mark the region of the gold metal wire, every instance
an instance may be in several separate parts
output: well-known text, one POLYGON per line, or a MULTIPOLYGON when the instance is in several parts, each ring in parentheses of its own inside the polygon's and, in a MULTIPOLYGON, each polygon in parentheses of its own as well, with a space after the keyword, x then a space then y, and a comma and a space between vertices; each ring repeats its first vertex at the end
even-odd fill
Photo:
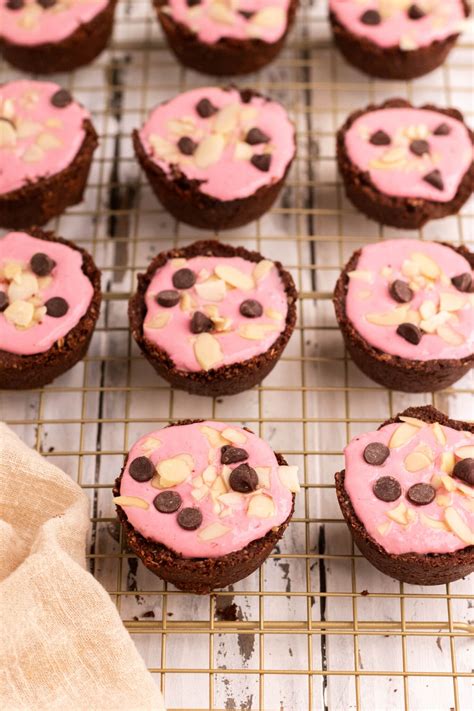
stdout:
MULTIPOLYGON (((309 473, 312 462, 342 455, 341 447, 322 437, 316 447, 310 433, 325 426, 343 431, 346 442, 358 428, 371 428, 398 411, 400 397, 354 375, 345 352, 322 352, 315 347, 318 339, 336 333, 334 318, 313 320, 305 306, 326 307, 338 271, 358 244, 390 237, 392 231, 361 219, 345 198, 334 169, 334 133, 348 111, 380 98, 399 95, 415 100, 442 96, 445 105, 463 104, 468 122, 474 114, 471 84, 453 81, 472 72, 473 43, 465 37, 442 70, 415 83, 374 81, 347 69, 330 43, 323 8, 306 3, 299 11, 297 26, 276 66, 246 82, 286 102, 296 123, 299 151, 282 200, 270 212, 283 228, 264 218, 244 232, 222 234, 222 239, 236 244, 243 241, 270 255, 275 247, 297 247, 287 262, 300 290, 299 323, 294 337, 298 354, 288 349, 280 364, 291 368, 296 377, 281 385, 269 379, 255 390, 257 404, 251 417, 237 398, 233 418, 222 417, 218 399, 206 405, 206 417, 246 422, 264 437, 270 428, 302 427, 302 446, 288 447, 282 453, 301 462, 302 502, 289 528, 304 525, 304 548, 289 552, 275 551, 268 562, 303 563, 305 589, 281 591, 268 586, 264 568, 257 574, 258 589, 229 589, 210 595, 207 619, 185 613, 190 597, 151 577, 138 584, 133 556, 109 535, 115 523, 109 493, 120 463, 136 435, 183 416, 175 394, 159 378, 141 385, 136 368, 146 367, 132 343, 125 318, 126 302, 134 287, 134 278, 154 252, 199 238, 203 234, 171 221, 157 201, 146 199, 147 185, 137 169, 128 143, 131 128, 140 124, 156 100, 210 80, 179 68, 162 42, 148 0, 121 0, 112 47, 89 68, 58 79, 90 107, 101 138, 85 202, 55 221, 54 230, 89 249, 104 272, 104 306, 92 349, 74 379, 60 379, 45 389, 0 397, 2 416, 42 453, 68 470, 91 498, 91 538, 88 559, 92 571, 103 581, 135 640, 143 636, 158 642, 146 659, 166 695, 179 676, 190 689, 186 711, 194 709, 192 692, 195 676, 207 676, 208 702, 199 702, 199 708, 223 709, 223 683, 227 691, 225 707, 279 711, 413 708, 410 693, 413 679, 441 680, 451 702, 438 708, 464 711, 471 675, 459 655, 467 655, 466 641, 474 626, 454 613, 452 605, 474 599, 471 590, 454 585, 421 590, 399 584, 397 590, 362 589, 358 569, 364 558, 353 547, 346 553, 328 553, 316 543, 314 531, 325 527, 327 539, 342 525, 340 517, 314 515, 313 498, 333 491, 332 476, 316 482, 309 473), (307 661, 298 668, 287 668, 284 657, 276 668, 266 663, 266 647, 279 635, 289 640, 306 637, 307 661), (254 664, 226 667, 215 659, 218 644, 236 636, 259 640, 254 664), (387 655, 379 668, 365 669, 360 640, 398 639, 401 647, 401 668, 396 668, 387 655), (432 666, 410 667, 409 645, 431 639, 449 648, 449 669, 432 666), (208 660, 200 666, 178 666, 168 648, 178 634, 190 646, 202 636, 208 637, 208 660), (349 590, 317 589, 312 568, 343 564, 351 573, 349 590), (395 685, 399 704, 376 707, 365 701, 364 683, 380 679, 395 685), (268 600, 304 600, 306 612, 296 619, 269 619, 265 609, 268 600), (268 684, 284 684, 299 677, 307 678, 304 696, 282 697, 279 707, 267 704, 268 684), (362 619, 361 601, 399 602, 399 618, 362 619), (251 617, 227 621, 218 615, 219 604, 245 599, 256 603, 251 617), (265 398, 277 395, 282 399, 299 396, 299 416, 285 416, 280 408, 269 417, 265 398), (408 603, 444 603, 444 614, 425 620, 408 619, 408 603), (326 647, 332 638, 352 640, 343 669, 333 668, 326 647), (325 396, 341 397, 343 414, 312 415, 312 400, 325 396), (353 683, 351 701, 331 702, 330 685, 338 676, 353 683), (335 365, 342 367, 343 379, 333 386, 322 377, 312 383, 311 370, 335 365), (136 396, 169 403, 159 414, 136 413, 136 396), (257 679, 255 692, 235 701, 232 695, 238 676, 257 679), (314 619, 313 604, 320 610, 349 601, 350 615, 314 619), (130 616, 128 602, 135 600, 137 610, 159 600, 160 616, 130 616), (352 397, 364 397, 365 409, 354 414, 352 397), (336 245, 329 259, 319 257, 319 250, 336 245), (386 401, 384 416, 371 403, 386 401), (134 79, 122 81, 128 67, 133 67, 134 79), (180 619, 173 619, 180 598, 183 602, 180 619), (143 223, 157 225, 153 233, 144 230, 143 223), (109 259, 112 244, 115 257, 122 251, 122 259, 109 259), (115 142, 120 151, 119 161, 111 146, 115 142)), ((449 239, 466 244, 473 241, 473 203, 449 222, 449 239)), ((472 396, 473 390, 464 383, 423 399, 445 409, 446 403, 472 396)), ((1 80, 16 78, 16 72, 0 64, 1 80)), ((199 405, 190 398, 188 414, 200 414, 199 405)), ((420 240, 440 233, 426 228, 419 232, 420 240)))

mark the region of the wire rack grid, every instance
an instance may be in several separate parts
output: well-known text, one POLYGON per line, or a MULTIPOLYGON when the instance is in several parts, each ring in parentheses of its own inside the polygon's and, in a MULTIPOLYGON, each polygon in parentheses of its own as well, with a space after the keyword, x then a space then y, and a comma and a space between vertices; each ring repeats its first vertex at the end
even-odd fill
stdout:
MULTIPOLYGON (((369 241, 397 237, 400 233, 365 220, 345 199, 335 170, 334 133, 349 111, 392 95, 456 106, 471 120, 474 113, 471 82, 474 43, 466 33, 443 68, 414 83, 372 81, 345 65, 330 42, 324 2, 316 0, 302 6, 286 49, 273 67, 242 81, 281 100, 289 108, 297 129, 298 155, 280 201, 264 219, 220 238, 256 249, 290 267, 300 291, 298 327, 279 365, 260 387, 233 398, 205 399, 171 391, 139 356, 127 329, 126 304, 137 274, 157 252, 201 238, 204 233, 174 222, 154 199, 133 158, 129 133, 158 101, 210 80, 179 67, 165 46, 147 0, 121 0, 112 45, 91 67, 56 78, 90 109, 101 138, 84 202, 51 224, 57 232, 90 250, 103 272, 104 302, 100 321, 86 360, 42 391, 0 394, 0 413, 23 438, 75 478, 90 498, 91 520, 88 560, 91 571, 110 593, 149 668, 163 690, 168 709, 238 709, 267 711, 342 710, 460 711, 471 707, 472 673, 469 645, 472 633, 473 589, 468 580, 446 586, 423 588, 400 584, 373 569, 353 546, 335 501, 333 475, 341 466, 342 448, 354 434, 374 427, 408 405, 431 403, 455 417, 466 419, 473 413, 473 378, 468 376, 447 391, 417 396, 385 391, 363 376, 346 357, 329 298, 339 271, 354 249, 369 241), (232 587, 204 597, 189 596, 156 579, 124 547, 113 511, 110 489, 131 443, 144 432, 189 415, 242 423, 252 428, 300 468, 303 485, 293 520, 282 542, 259 572, 232 587)), ((410 236, 473 243, 473 200, 457 216, 433 223, 410 236)), ((0 64, 0 82, 20 75, 0 64)))

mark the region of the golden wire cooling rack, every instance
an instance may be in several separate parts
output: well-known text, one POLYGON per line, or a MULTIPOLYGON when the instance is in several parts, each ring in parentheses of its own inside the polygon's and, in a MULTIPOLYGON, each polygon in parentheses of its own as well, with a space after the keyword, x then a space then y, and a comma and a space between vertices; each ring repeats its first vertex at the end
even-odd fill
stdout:
MULTIPOLYGON (((289 266, 300 290, 299 325, 279 365, 258 389, 231 398, 205 399, 171 391, 139 355, 128 333, 126 304, 137 274, 158 251, 202 237, 204 233, 174 222, 157 204, 133 159, 129 134, 154 104, 183 90, 213 81, 179 67, 165 46, 147 0, 120 1, 113 45, 93 66, 56 78, 92 111, 101 139, 85 200, 51 225, 57 232, 90 250, 103 271, 104 302, 100 322, 87 359, 45 390, 0 394, 0 415, 26 440, 79 481, 91 500, 91 523, 88 558, 90 570, 110 593, 147 664, 165 694, 167 709, 234 709, 268 711, 399 711, 465 711, 472 707, 473 585, 467 580, 446 586, 423 588, 400 584, 380 574, 354 549, 336 503, 332 476, 342 465, 342 449, 350 437, 374 426, 409 405, 432 403, 456 418, 473 419, 473 376, 440 393, 412 396, 383 390, 357 371, 345 354, 329 298, 340 268, 355 248, 367 242, 401 235, 365 219, 345 200, 334 163, 334 131, 349 112, 372 101, 397 96, 461 108, 472 125, 474 111, 472 85, 474 43, 466 33, 445 67, 414 83, 372 81, 345 65, 331 45, 326 19, 326 3, 317 0, 302 7, 286 50, 272 67, 242 81, 274 96, 288 106, 298 130, 298 155, 280 202, 261 220, 221 238, 254 249, 289 266), (230 588, 205 597, 185 595, 155 578, 123 546, 111 499, 111 487, 131 443, 142 433, 182 417, 206 417, 247 424, 300 468, 303 485, 294 518, 283 540, 260 571, 230 588)), ((413 236, 473 244, 474 202, 470 202, 459 216, 435 222, 413 236)), ((0 82, 20 76, 8 67, 0 66, 0 82)))

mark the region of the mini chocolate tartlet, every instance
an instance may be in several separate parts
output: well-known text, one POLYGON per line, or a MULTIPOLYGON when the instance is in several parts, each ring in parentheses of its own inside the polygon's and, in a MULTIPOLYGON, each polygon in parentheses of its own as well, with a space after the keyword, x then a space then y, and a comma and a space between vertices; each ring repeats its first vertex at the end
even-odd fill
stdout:
POLYGON ((249 90, 230 88, 206 87, 186 92, 156 107, 140 131, 133 131, 133 141, 136 155, 156 196, 168 211, 177 219, 202 229, 215 230, 235 228, 253 221, 269 210, 279 194, 295 154, 295 130, 284 108, 278 103, 249 90))
POLYGON ((144 355, 159 374, 174 387, 199 395, 215 396, 236 394, 259 384, 273 369, 287 344, 295 327, 297 293, 292 277, 279 263, 268 260, 258 253, 212 241, 200 241, 183 248, 179 248, 157 255, 150 264, 146 273, 138 275, 138 287, 129 304, 129 316, 132 333, 144 355))
POLYGON ((418 229, 430 220, 457 214, 472 193, 474 188, 473 133, 464 123, 462 114, 454 108, 443 109, 428 104, 417 109, 404 99, 391 99, 380 105, 372 105, 351 114, 337 134, 337 158, 347 197, 360 210, 370 218, 382 224, 408 229, 418 229))
POLYGON ((364 556, 380 571, 405 583, 424 585, 438 585, 455 581, 474 571, 474 425, 451 419, 431 406, 409 408, 381 425, 377 431, 357 436, 345 449, 345 470, 335 474, 338 501, 354 541, 364 556))
POLYGON ((372 76, 387 79, 413 79, 432 71, 442 64, 456 43, 470 9, 466 0, 423 0, 419 3, 405 2, 388 2, 384 0, 367 0, 363 4, 359 0, 329 0, 329 17, 335 43, 347 61, 360 70, 372 76))
POLYGON ((82 201, 94 152, 99 142, 88 112, 78 103, 74 101, 69 92, 54 83, 24 80, 0 85, 0 226, 14 228, 43 225, 52 218, 64 212, 66 208, 82 201))
POLYGON ((32 229, 28 232, 11 232, 0 240, 0 389, 30 389, 44 386, 71 368, 85 356, 99 315, 101 298, 100 285, 100 273, 89 254, 72 243, 38 229, 32 229))
POLYGON ((45 74, 71 71, 91 62, 105 49, 113 28, 114 14, 117 0, 0 0, 0 52, 10 64, 24 71, 45 74))
POLYGON ((344 268, 335 286, 334 303, 337 320, 352 360, 367 376, 388 388, 410 392, 422 392, 435 391, 449 386, 458 380, 474 366, 474 301, 472 272, 474 257, 464 246, 456 247, 446 244, 405 239, 386 241, 365 246, 354 253, 344 268))
POLYGON ((123 470, 116 481, 113 493, 119 519, 124 529, 127 545, 153 573, 186 592, 203 594, 236 582, 249 575, 261 566, 285 531, 293 512, 295 494, 299 489, 297 466, 288 466, 282 456, 273 452, 269 445, 247 429, 218 422, 186 420, 147 434, 135 443, 127 456, 123 470))
POLYGON ((299 0, 275 0, 271 6, 261 0, 243 0, 238 7, 213 0, 154 0, 157 15, 171 49, 182 64, 200 72, 213 75, 239 75, 254 72, 273 61, 282 49, 289 31, 293 23, 299 0))

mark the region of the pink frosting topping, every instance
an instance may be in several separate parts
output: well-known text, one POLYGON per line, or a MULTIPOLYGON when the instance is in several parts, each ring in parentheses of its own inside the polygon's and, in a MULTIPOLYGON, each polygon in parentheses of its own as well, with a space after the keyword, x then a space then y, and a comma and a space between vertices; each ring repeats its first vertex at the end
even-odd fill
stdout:
POLYGON ((168 4, 162 8, 162 12, 169 14, 174 20, 187 26, 196 34, 201 41, 210 44, 216 43, 223 38, 234 38, 239 40, 250 39, 258 39, 269 43, 273 43, 280 39, 286 29, 288 22, 288 11, 290 0, 237 0, 237 2, 224 3, 217 0, 202 0, 188 4, 187 0, 168 0, 168 4))
POLYGON ((363 247, 355 270, 349 273, 350 278, 346 299, 346 314, 360 335, 369 343, 385 353, 413 360, 426 361, 436 359, 458 359, 466 357, 474 352, 474 294, 470 292, 472 281, 472 273, 468 260, 455 250, 438 243, 403 239, 385 241, 363 247), (416 327, 420 337, 418 343, 408 340, 400 331, 405 331, 401 324, 406 324, 416 327))
POLYGON ((467 128, 461 121, 436 111, 412 108, 385 108, 367 112, 356 119, 345 135, 345 145, 349 157, 360 170, 368 172, 372 182, 379 191, 390 196, 410 198, 420 198, 437 202, 447 202, 453 199, 464 176, 471 164, 473 156, 472 142, 467 128))
POLYGON ((164 350, 173 361, 177 369, 185 371, 200 371, 244 361, 267 351, 285 328, 288 305, 285 289, 274 263, 268 260, 255 263, 239 257, 200 256, 189 259, 171 259, 155 273, 145 295, 147 313, 144 323, 144 336, 164 350), (195 283, 188 288, 175 288, 174 282, 184 270, 191 270, 195 283), (175 297, 167 302, 162 295, 170 291, 175 297))
POLYGON ((168 176, 177 168, 190 180, 200 181, 200 191, 221 200, 229 200, 248 197, 262 187, 276 182, 282 178, 295 153, 294 129, 284 108, 278 103, 255 95, 248 101, 243 100, 238 90, 206 87, 183 93, 155 108, 140 132, 140 137, 145 149, 168 176))
POLYGON ((457 431, 449 427, 424 423, 420 420, 407 418, 408 422, 390 424, 377 431, 363 434, 353 439, 345 450, 345 487, 357 516, 371 535, 389 554, 414 553, 447 553, 474 544, 474 488, 452 474, 455 464, 462 459, 472 458, 474 454, 474 436, 468 432, 457 431), (389 448, 388 456, 382 464, 368 464, 364 457, 366 446, 379 442, 389 448), (388 476, 395 480, 388 485, 380 480, 388 476), (425 487, 410 488, 423 483, 425 487))
POLYGON ((74 328, 87 311, 93 295, 93 286, 82 270, 82 253, 58 242, 41 240, 22 232, 11 232, 0 240, 0 350, 21 355, 37 354, 49 350, 57 340, 65 336, 74 328), (50 261, 42 259, 34 263, 31 258, 38 254, 47 256, 50 261))
POLYGON ((409 51, 429 45, 436 41, 441 41, 461 31, 465 17, 465 11, 461 0, 420 0, 416 4, 409 0, 329 0, 330 9, 342 25, 351 33, 368 39, 382 47, 399 47, 403 50, 409 51))
POLYGON ((0 193, 5 194, 22 187, 28 182, 51 176, 60 172, 72 163, 82 144, 85 137, 84 120, 90 118, 89 113, 79 104, 73 101, 67 92, 54 83, 23 80, 0 85, 0 193), (62 105, 56 107, 53 101, 62 105))
POLYGON ((50 3, 41 3, 36 0, 24 0, 20 2, 16 0, 0 0, 0 35, 13 44, 32 46, 47 43, 59 42, 68 37, 82 25, 89 22, 108 5, 109 0, 54 0, 50 3))
POLYGON ((254 434, 239 427, 218 422, 208 421, 191 424, 172 426, 149 433, 136 442, 129 453, 120 488, 120 498, 115 501, 123 507, 132 526, 145 537, 163 544, 186 558, 218 557, 241 549, 251 542, 266 535, 273 527, 281 525, 289 516, 292 506, 292 491, 299 489, 296 467, 279 467, 276 457, 269 445, 254 434), (237 468, 253 471, 251 478, 231 474, 237 468), (222 464, 225 448, 229 459, 239 460, 222 464), (240 450, 240 456, 233 457, 229 447, 240 450), (250 491, 242 492, 246 482, 250 484, 250 491))

